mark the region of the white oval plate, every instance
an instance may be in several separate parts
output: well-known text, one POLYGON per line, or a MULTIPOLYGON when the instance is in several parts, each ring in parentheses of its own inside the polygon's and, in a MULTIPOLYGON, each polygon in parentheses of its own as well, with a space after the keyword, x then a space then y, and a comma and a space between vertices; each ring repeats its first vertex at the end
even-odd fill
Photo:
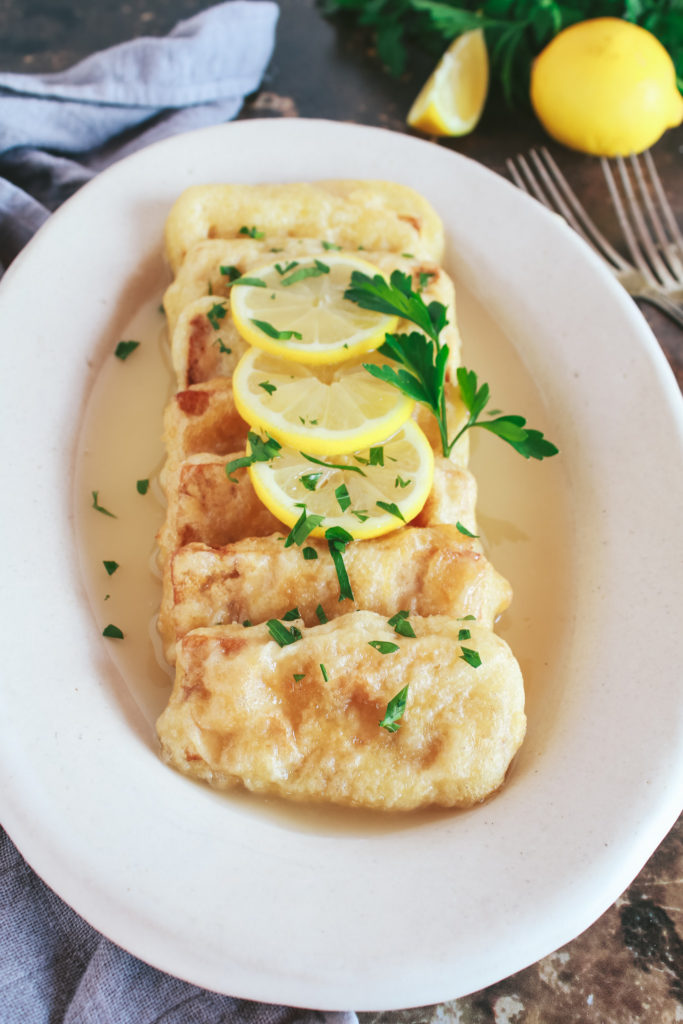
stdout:
POLYGON ((323 1009, 390 1009, 442 1001, 477 990, 534 962, 584 930, 622 892, 677 818, 683 795, 683 696, 680 685, 681 571, 673 555, 680 536, 682 433, 681 398, 658 345, 634 305, 569 229, 496 175, 444 148, 381 130, 317 121, 265 120, 219 126, 157 144, 102 173, 54 215, 8 272, 0 288, 3 345, 3 681, 0 693, 0 754, 3 822, 27 859, 51 887, 104 934, 151 964, 210 989, 255 999, 323 1009), (475 447, 474 463, 491 532, 493 562, 512 576, 517 595, 504 634, 521 657, 528 685, 529 733, 502 793, 473 811, 385 819, 268 813, 257 801, 233 800, 187 781, 159 763, 149 709, 115 668, 94 623, 77 564, 72 491, 79 427, 95 371, 160 275, 163 220, 176 195, 190 183, 310 180, 323 177, 378 177, 406 182, 427 195, 445 221, 449 244, 447 263, 459 290, 466 362, 490 376, 510 413, 528 396, 544 414, 538 425, 562 448, 560 458, 540 464, 502 455, 502 490, 475 447), (521 543, 528 569, 520 573, 514 552, 521 543), (550 623, 539 603, 546 598, 554 612, 550 623))

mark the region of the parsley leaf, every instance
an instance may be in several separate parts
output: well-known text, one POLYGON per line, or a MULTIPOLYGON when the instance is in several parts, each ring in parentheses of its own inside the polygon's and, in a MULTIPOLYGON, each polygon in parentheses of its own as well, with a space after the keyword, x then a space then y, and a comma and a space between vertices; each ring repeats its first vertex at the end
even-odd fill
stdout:
POLYGON ((478 668, 482 664, 479 652, 473 649, 462 646, 460 658, 474 668, 478 668))
POLYGON ((399 648, 399 645, 393 642, 377 640, 368 641, 368 644, 380 653, 384 655, 396 652, 399 648))
POLYGON ((120 341, 117 345, 114 353, 115 357, 123 361, 127 359, 131 354, 141 343, 137 341, 130 340, 126 341, 120 341))
POLYGON ((409 612, 405 610, 401 610, 388 620, 388 624, 400 635, 415 638, 416 635, 411 624, 408 620, 409 616, 409 612))
POLYGON ((145 495, 149 488, 149 479, 141 479, 136 481, 136 486, 137 492, 141 495, 145 495))
POLYGON ((329 266, 315 258, 313 266, 301 267, 295 270, 287 277, 283 277, 280 282, 283 287, 292 285, 302 280, 313 277, 317 277, 330 272, 329 266))
POLYGON ((289 645, 301 639, 302 635, 301 631, 295 626, 287 627, 278 619, 272 619, 267 621, 266 625, 273 639, 282 647, 289 645))
POLYGON ((266 381, 259 382, 258 386, 265 390, 271 396, 277 389, 277 387, 266 380, 266 381))
POLYGON ((275 458, 280 456, 281 445, 267 434, 265 440, 250 430, 247 435, 250 448, 250 453, 227 462, 225 468, 226 474, 232 482, 237 483, 237 479, 231 475, 236 469, 250 466, 256 462, 262 462, 271 461, 275 458))
POLYGON ((456 530, 465 536, 476 539, 479 535, 474 534, 459 521, 456 521, 456 530))
POLYGON ((289 340, 292 338, 299 340, 303 339, 301 333, 293 330, 286 330, 280 331, 268 322, 252 318, 251 322, 262 331, 270 337, 276 340, 289 340))
POLYGON ((228 277, 228 282, 232 282, 241 276, 241 271, 236 265, 220 265, 219 268, 221 275, 228 277))
POLYGON ((102 630, 102 635, 106 637, 119 639, 123 639, 124 635, 121 629, 113 624, 109 624, 102 630))
POLYGON ((343 558, 343 554, 348 543, 353 540, 352 535, 341 527, 330 527, 325 532, 325 537, 328 542, 328 548, 334 564, 339 584, 339 601, 346 599, 353 601, 354 597, 343 558))
POLYGON ((246 226, 242 226, 239 230, 238 234, 247 236, 257 240, 262 240, 265 236, 264 231, 258 229, 254 226, 250 227, 246 226))
POLYGON ((115 561, 111 560, 104 560, 103 564, 108 575, 111 576, 119 568, 119 564, 115 561))
POLYGON ((324 515, 308 514, 305 504, 300 506, 302 510, 299 518, 292 528, 284 543, 285 548, 295 545, 300 546, 313 530, 317 528, 324 520, 324 515))
POLYGON ((389 702, 384 717, 379 723, 380 727, 384 728, 391 733, 395 733, 400 727, 400 722, 406 710, 408 693, 409 688, 406 684, 389 702))
POLYGON ((99 503, 98 499, 99 491, 92 491, 92 508, 101 513, 109 517, 113 518, 117 518, 116 515, 101 505, 99 503))
POLYGON ((220 330, 220 322, 227 314, 226 304, 224 303, 214 303, 211 308, 207 312, 206 316, 214 330, 220 330))

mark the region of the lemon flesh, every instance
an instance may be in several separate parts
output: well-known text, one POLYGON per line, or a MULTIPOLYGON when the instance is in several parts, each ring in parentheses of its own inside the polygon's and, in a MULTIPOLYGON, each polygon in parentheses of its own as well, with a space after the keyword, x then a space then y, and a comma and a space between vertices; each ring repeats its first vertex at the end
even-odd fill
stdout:
POLYGON ((371 276, 382 273, 373 264, 350 255, 335 253, 324 253, 320 256, 297 260, 286 257, 250 271, 247 279, 261 284, 235 283, 231 291, 231 311, 234 323, 241 336, 252 345, 290 360, 318 364, 341 362, 356 354, 372 350, 382 344, 385 334, 395 330, 398 318, 362 308, 343 297, 354 269, 371 276))
POLYGON ((595 155, 609 157, 641 152, 654 144, 667 129, 680 124, 683 117, 683 100, 677 88, 674 64, 665 48, 651 33, 637 25, 615 18, 598 18, 578 23, 560 32, 539 55, 533 65, 531 79, 531 99, 535 112, 548 134, 568 147, 595 155))
POLYGON ((371 445, 395 432, 411 415, 415 403, 391 385, 375 378, 363 366, 363 362, 387 362, 374 353, 340 365, 315 367, 286 360, 252 347, 242 357, 234 372, 233 389, 237 411, 250 425, 266 432, 282 444, 315 454, 333 454, 352 451, 371 445))
POLYGON ((466 134, 473 130, 482 115, 488 89, 489 75, 489 61, 484 35, 480 28, 462 34, 449 46, 414 102, 408 114, 407 124, 429 134, 444 136, 458 136, 466 134))
POLYGON ((327 529, 338 526, 346 530, 356 539, 366 539, 384 534, 403 526, 420 512, 430 492, 433 476, 434 456, 428 440, 415 422, 409 419, 398 432, 378 445, 334 457, 320 459, 325 465, 309 461, 297 450, 282 447, 278 457, 269 462, 257 462, 248 469, 257 496, 277 518, 291 528, 300 518, 304 504, 308 514, 322 515, 324 519, 312 532, 311 536, 323 536, 327 529), (392 512, 381 506, 378 502, 391 506, 392 512))

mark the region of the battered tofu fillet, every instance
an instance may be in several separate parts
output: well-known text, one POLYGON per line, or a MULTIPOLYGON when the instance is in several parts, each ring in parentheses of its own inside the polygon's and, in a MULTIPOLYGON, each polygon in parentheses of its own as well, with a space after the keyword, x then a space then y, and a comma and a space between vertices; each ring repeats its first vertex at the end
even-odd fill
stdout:
POLYGON ((205 239, 218 238, 239 238, 244 229, 257 228, 272 247, 276 244, 271 240, 289 237, 319 239, 353 250, 362 247, 368 251, 408 252, 441 263, 444 249, 443 225, 431 205, 416 191, 400 184, 378 181, 331 180, 308 183, 264 185, 211 185, 191 187, 180 196, 169 213, 166 226, 166 252, 174 274, 194 244, 205 239))
POLYGON ((523 684, 519 668, 506 643, 487 628, 471 623, 469 644, 479 652, 482 664, 476 669, 463 660, 459 621, 446 617, 411 618, 416 638, 403 638, 394 654, 380 654, 369 642, 398 639, 382 615, 360 611, 311 628, 301 625, 302 639, 283 648, 270 638, 266 625, 249 628, 233 625, 194 630, 179 642, 175 684, 168 706, 157 723, 163 759, 184 773, 225 789, 240 785, 261 794, 387 810, 408 810, 429 804, 465 808, 484 799, 502 784, 509 762, 523 739, 525 727, 523 684), (407 684, 408 703, 399 731, 392 734, 378 727, 390 699, 407 684))
POLYGON ((251 538, 218 548, 193 543, 177 550, 170 563, 170 586, 166 587, 159 623, 168 662, 173 663, 176 639, 199 627, 246 621, 256 624, 286 615, 295 606, 306 626, 316 625, 321 617, 331 619, 356 609, 370 609, 389 619, 399 609, 423 616, 447 614, 455 618, 471 617, 491 629, 496 618, 510 605, 511 587, 484 556, 477 540, 465 537, 455 526, 406 527, 384 536, 350 545, 344 560, 355 601, 340 601, 336 572, 325 541, 310 539, 306 542, 317 551, 317 560, 305 560, 298 547, 285 548, 279 537, 251 538))
MULTIPOLYGON (((506 644, 493 632, 496 619, 511 603, 511 587, 485 557, 476 522, 476 482, 468 469, 469 433, 443 458, 437 421, 418 403, 413 414, 435 451, 433 486, 421 513, 408 525, 381 537, 348 543, 343 556, 354 600, 340 600, 337 571, 325 539, 305 538, 318 558, 304 559, 301 547, 282 543, 289 530, 258 499, 245 468, 226 473, 226 464, 244 455, 249 427, 236 411, 232 385, 233 370, 247 347, 232 322, 229 293, 235 278, 275 259, 323 258, 330 247, 361 256, 387 276, 395 269, 410 275, 426 301, 444 304, 450 321, 441 338, 450 347, 446 392, 448 423, 455 432, 468 417, 454 381, 461 355, 453 284, 441 266, 444 243, 442 224, 427 200, 405 186, 385 182, 327 181, 313 184, 208 186, 188 189, 175 203, 166 225, 167 256, 176 277, 163 296, 177 390, 165 409, 163 429, 167 458, 160 478, 169 508, 158 538, 162 588, 159 628, 167 661, 176 667, 170 702, 156 724, 164 760, 185 774, 224 789, 240 786, 259 794, 385 810, 408 810, 423 806, 470 807, 497 790, 525 734, 524 695, 520 669, 506 644), (379 727, 390 701, 407 685, 407 706, 395 733, 379 727), (286 616, 293 642, 279 645, 269 630, 286 616), (394 628, 398 611, 408 614, 414 637, 394 628), (391 645, 384 654, 371 645, 375 641, 391 645)), ((397 330, 414 329, 402 320, 397 330)))

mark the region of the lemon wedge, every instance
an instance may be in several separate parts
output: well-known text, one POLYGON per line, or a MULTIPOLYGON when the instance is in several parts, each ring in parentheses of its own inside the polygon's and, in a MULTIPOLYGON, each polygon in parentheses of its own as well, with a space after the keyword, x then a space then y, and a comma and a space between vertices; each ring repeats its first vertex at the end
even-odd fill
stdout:
POLYGON ((242 337, 252 345, 289 360, 314 364, 337 363, 382 345, 385 333, 393 331, 399 321, 396 317, 361 308, 343 297, 355 269, 371 276, 382 273, 373 264, 350 255, 331 252, 319 257, 292 259, 286 257, 250 271, 242 283, 234 282, 231 292, 231 312, 236 327, 242 337))
POLYGON ((335 457, 308 459, 300 451, 283 447, 271 462, 255 462, 248 470, 257 496, 279 520, 292 528, 301 517, 304 507, 307 515, 316 515, 324 517, 310 535, 321 536, 331 527, 342 527, 356 539, 375 537, 399 528, 415 517, 424 506, 432 485, 434 458, 428 440, 414 421, 408 420, 401 429, 380 444, 335 457))
POLYGON ((480 28, 462 34, 449 46, 414 102, 407 116, 407 124, 429 134, 444 136, 462 136, 472 131, 480 119, 486 99, 489 79, 489 60, 484 35, 480 28))
POLYGON ((683 99, 678 91, 673 61, 659 40, 644 28, 618 18, 603 17, 577 23, 561 31, 539 55, 533 64, 531 79, 531 101, 537 116, 548 134, 568 147, 594 155, 609 157, 641 152, 655 143, 666 129, 680 124, 683 117, 683 99))
POLYGON ((235 370, 232 381, 235 403, 238 412, 250 425, 266 432, 282 444, 314 453, 329 455, 352 451, 372 445, 396 431, 411 415, 415 403, 391 385, 375 378, 363 368, 363 362, 387 362, 374 354, 339 365, 314 367, 285 360, 256 348, 250 348, 241 358, 235 370))

